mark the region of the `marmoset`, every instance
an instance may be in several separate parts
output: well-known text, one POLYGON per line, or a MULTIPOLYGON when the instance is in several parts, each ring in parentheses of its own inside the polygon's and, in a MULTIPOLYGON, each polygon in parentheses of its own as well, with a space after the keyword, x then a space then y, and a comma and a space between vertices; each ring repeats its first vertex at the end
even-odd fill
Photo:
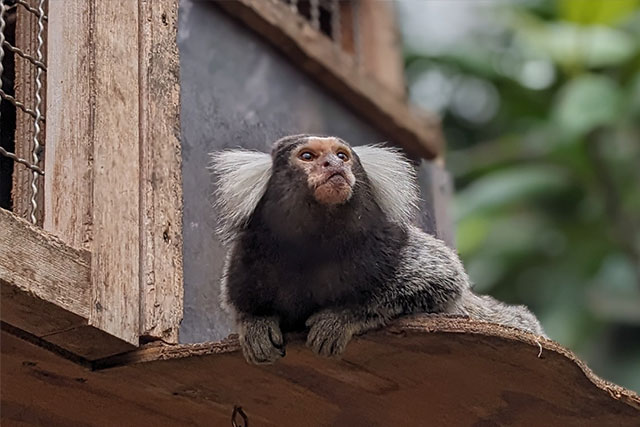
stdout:
POLYGON ((419 198, 414 166, 398 150, 377 145, 352 147, 340 138, 296 134, 276 141, 270 154, 245 150, 230 150, 213 153, 211 167, 217 179, 215 195, 219 235, 227 250, 221 283, 222 306, 234 315, 243 353, 248 362, 259 364, 272 363, 286 354, 283 332, 307 330, 307 345, 318 354, 328 356, 341 354, 353 336, 383 326, 393 319, 405 315, 421 313, 444 313, 457 314, 527 330, 539 335, 545 335, 536 317, 525 306, 511 306, 472 292, 469 279, 456 252, 413 224, 419 198))

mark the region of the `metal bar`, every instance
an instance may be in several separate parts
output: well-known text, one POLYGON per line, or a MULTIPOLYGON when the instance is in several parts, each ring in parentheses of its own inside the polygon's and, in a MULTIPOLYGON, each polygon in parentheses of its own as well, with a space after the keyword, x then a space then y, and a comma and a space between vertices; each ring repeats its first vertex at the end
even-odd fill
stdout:
POLYGON ((319 0, 310 0, 310 12, 311 24, 314 29, 319 30, 320 26, 320 13, 319 0))
POLYGON ((331 17, 332 21, 331 26, 331 30, 332 34, 331 37, 335 44, 337 46, 341 48, 342 44, 342 38, 341 17, 341 13, 339 0, 331 0, 331 17))
MULTIPOLYGON (((28 108, 21 102, 17 100, 12 96, 7 94, 0 88, 0 98, 7 100, 15 106, 19 108, 27 114, 31 116, 35 119, 37 117, 35 111, 28 108)), ((41 116, 39 119, 40 121, 45 122, 45 117, 41 116)))
POLYGON ((0 155, 4 156, 11 159, 17 163, 21 164, 25 166, 35 172, 41 175, 44 175, 44 172, 37 166, 35 166, 30 163, 26 160, 19 157, 13 153, 7 151, 2 147, 0 145, 0 155))
POLYGON ((354 57, 357 65, 360 66, 362 61, 361 60, 361 40, 359 14, 359 0, 353 0, 352 5, 352 21, 354 52, 354 57))
MULTIPOLYGON (((41 79, 43 70, 37 67, 36 74, 36 89, 35 96, 36 100, 35 109, 34 131, 32 153, 32 164, 38 167, 41 144, 39 138, 41 132, 40 123, 41 113, 40 108, 42 100, 41 93, 42 87, 42 83, 41 79)), ((44 42, 42 37, 44 29, 44 0, 39 0, 38 9, 38 23, 37 42, 36 59, 42 63, 43 55, 42 51, 44 42)), ((37 207, 37 195, 38 191, 37 182, 39 177, 38 173, 34 171, 32 175, 31 186, 32 193, 31 196, 31 208, 30 219, 33 224, 37 223, 36 213, 37 207)))
POLYGON ((15 0, 15 3, 20 5, 30 12, 36 15, 39 19, 48 20, 48 16, 44 15, 44 11, 39 7, 38 9, 31 7, 26 1, 22 0, 15 0))
MULTIPOLYGON (((4 93, 2 90, 2 75, 4 70, 3 67, 4 50, 2 49, 2 45, 4 45, 5 39, 4 32, 6 23, 4 18, 5 14, 6 5, 5 5, 3 0, 0 0, 0 93, 4 93)), ((1 114, 1 108, 0 113, 1 114)), ((0 119, 1 121, 1 115, 0 119)))
POLYGON ((37 67, 41 68, 42 70, 46 72, 46 67, 44 63, 35 59, 35 58, 26 53, 19 48, 12 45, 5 40, 2 42, 2 46, 6 47, 10 51, 17 54, 23 58, 27 60, 37 67))

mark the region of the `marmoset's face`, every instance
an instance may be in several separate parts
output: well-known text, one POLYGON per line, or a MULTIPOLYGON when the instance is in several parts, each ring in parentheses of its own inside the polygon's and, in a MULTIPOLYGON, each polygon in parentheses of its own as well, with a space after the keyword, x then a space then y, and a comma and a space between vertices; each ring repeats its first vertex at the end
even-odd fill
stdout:
POLYGON ((306 141, 295 148, 291 153, 290 161, 293 166, 301 169, 307 177, 307 184, 317 202, 327 205, 336 205, 345 203, 351 198, 356 180, 352 168, 355 160, 354 155, 350 147, 337 139, 333 138, 309 137, 306 141))

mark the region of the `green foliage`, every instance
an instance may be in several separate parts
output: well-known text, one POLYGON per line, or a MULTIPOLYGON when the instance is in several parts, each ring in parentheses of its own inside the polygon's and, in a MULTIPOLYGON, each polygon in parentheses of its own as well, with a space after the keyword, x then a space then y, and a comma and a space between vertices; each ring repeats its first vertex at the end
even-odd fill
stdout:
POLYGON ((640 390, 640 199, 640 0, 597 0, 531 1, 515 2, 475 2, 479 18, 486 21, 448 48, 405 52, 407 74, 413 100, 440 109, 449 146, 448 165, 455 177, 457 190, 455 215, 459 250, 478 289, 508 301, 528 304, 537 313, 550 336, 579 353, 599 375, 636 390, 640 390))

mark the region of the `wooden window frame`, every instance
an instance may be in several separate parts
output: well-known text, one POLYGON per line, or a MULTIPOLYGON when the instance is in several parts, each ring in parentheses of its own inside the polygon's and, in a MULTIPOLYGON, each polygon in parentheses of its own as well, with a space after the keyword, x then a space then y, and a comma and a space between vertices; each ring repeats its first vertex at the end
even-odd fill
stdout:
POLYGON ((3 231, 0 247, 0 283, 2 287, 2 321, 83 359, 96 360, 134 348, 148 339, 177 343, 179 323, 182 317, 182 212, 181 157, 179 134, 179 67, 176 40, 178 0, 143 0, 135 1, 69 0, 59 7, 50 7, 48 19, 47 123, 43 229, 34 228, 11 212, 0 211, 0 227, 3 231))

